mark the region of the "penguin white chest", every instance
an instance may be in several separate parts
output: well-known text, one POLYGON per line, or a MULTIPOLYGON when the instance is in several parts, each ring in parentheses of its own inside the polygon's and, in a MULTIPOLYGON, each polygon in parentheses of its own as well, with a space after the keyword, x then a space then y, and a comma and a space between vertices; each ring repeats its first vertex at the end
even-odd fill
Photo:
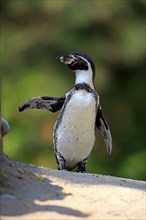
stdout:
POLYGON ((88 92, 85 90, 78 90, 73 93, 71 97, 67 103, 65 103, 65 107, 62 111, 59 116, 60 118, 62 114, 62 117, 59 122, 57 121, 56 126, 55 124, 56 130, 54 127, 54 136, 56 139, 55 143, 55 147, 59 153, 65 159, 66 163, 67 166, 71 168, 77 165, 77 163, 87 158, 91 152, 92 149, 95 141, 95 125, 96 109, 96 105, 97 105, 95 97, 92 93, 88 92))

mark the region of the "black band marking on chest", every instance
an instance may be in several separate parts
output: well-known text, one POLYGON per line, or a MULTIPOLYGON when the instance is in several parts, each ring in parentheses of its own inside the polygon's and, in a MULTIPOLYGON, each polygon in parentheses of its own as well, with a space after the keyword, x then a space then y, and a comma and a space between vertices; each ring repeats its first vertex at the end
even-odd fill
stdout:
POLYGON ((78 90, 86 90, 88 92, 92 92, 95 90, 91 89, 91 88, 88 84, 84 83, 79 83, 75 85, 75 89, 78 90))

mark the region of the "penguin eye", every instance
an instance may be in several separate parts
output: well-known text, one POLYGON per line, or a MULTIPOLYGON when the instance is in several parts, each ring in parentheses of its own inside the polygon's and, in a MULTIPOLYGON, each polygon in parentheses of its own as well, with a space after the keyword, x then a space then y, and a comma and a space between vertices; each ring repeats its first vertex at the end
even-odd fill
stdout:
POLYGON ((80 65, 86 65, 85 59, 84 61, 82 58, 78 57, 77 60, 76 64, 77 63, 80 65))
POLYGON ((75 60, 68 66, 73 67, 79 63, 77 62, 79 61, 75 60))
POLYGON ((77 57, 77 62, 82 62, 83 60, 79 57, 77 57))
POLYGON ((67 66, 71 67, 69 68, 75 71, 76 70, 88 70, 88 66, 86 62, 86 61, 79 57, 75 57, 74 61, 70 64, 67 66))

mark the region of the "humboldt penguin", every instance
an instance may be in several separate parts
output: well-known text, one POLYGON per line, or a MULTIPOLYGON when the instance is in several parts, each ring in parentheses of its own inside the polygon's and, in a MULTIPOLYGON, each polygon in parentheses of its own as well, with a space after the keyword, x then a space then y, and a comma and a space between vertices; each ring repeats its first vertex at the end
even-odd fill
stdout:
POLYGON ((66 55, 57 56, 57 60, 62 63, 66 64, 75 74, 75 84, 74 88, 67 93, 62 97, 57 97, 43 96, 31 98, 20 105, 19 110, 20 112, 29 109, 44 109, 53 112, 60 111, 60 113, 54 127, 53 132, 53 137, 54 149, 55 155, 59 170, 67 170, 72 171, 75 167, 78 172, 86 172, 86 163, 94 145, 95 140, 96 126, 102 134, 106 146, 108 155, 110 155, 112 150, 112 139, 110 129, 104 116, 102 112, 100 103, 99 96, 96 91, 94 85, 95 71, 95 67, 94 63, 90 57, 86 54, 79 52, 73 52, 72 54, 66 55))

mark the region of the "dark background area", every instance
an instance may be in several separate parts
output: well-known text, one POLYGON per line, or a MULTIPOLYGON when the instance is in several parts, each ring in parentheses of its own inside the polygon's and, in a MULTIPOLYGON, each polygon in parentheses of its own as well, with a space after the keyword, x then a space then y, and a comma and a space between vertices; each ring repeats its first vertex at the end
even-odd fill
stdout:
POLYGON ((137 179, 145 180, 145 153, 146 137, 145 128, 146 116, 145 107, 146 93, 145 60, 145 19, 146 3, 144 0, 130 1, 109 1, 58 1, 1 1, 1 68, 2 76, 1 89, 2 113, 3 117, 7 119, 12 129, 4 139, 4 150, 6 154, 15 160, 31 164, 53 168, 57 168, 53 151, 52 134, 52 130, 58 114, 45 111, 27 111, 23 113, 18 112, 19 105, 25 100, 32 97, 44 95, 55 96, 61 97, 74 86, 75 75, 64 65, 62 65, 55 60, 56 56, 62 54, 68 54, 75 51, 81 51, 90 55, 94 60, 96 67, 96 74, 95 85, 101 100, 102 109, 111 129, 113 138, 113 152, 110 158, 106 155, 106 149, 103 141, 98 131, 95 145, 87 164, 87 171, 91 172, 137 179))

